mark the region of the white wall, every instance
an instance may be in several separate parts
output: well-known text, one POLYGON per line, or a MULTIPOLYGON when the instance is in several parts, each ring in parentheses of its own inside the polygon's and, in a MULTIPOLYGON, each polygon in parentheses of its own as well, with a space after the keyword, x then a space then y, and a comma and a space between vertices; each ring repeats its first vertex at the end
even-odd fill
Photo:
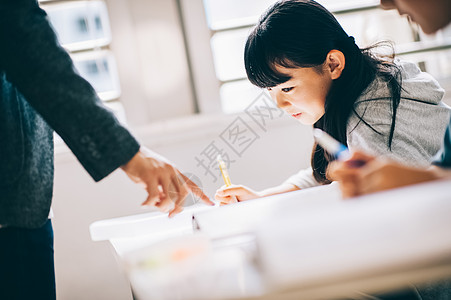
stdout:
MULTIPOLYGON (((57 149, 55 182, 53 207, 55 214, 53 221, 55 234, 55 255, 58 298, 64 300, 86 299, 105 300, 118 300, 131 299, 128 283, 114 255, 114 251, 108 242, 91 242, 89 234, 89 225, 94 221, 150 211, 141 209, 139 205, 145 198, 145 193, 128 179, 121 171, 117 171, 99 183, 94 182, 71 154, 63 148, 57 149)), ((301 167, 308 165, 312 141, 309 128, 285 117, 278 120, 272 121, 265 132, 256 125, 249 124, 260 137, 245 153, 232 164, 229 171, 233 182, 247 185, 256 189, 260 189, 278 184, 301 167)), ((180 169, 199 175, 206 193, 210 196, 223 184, 220 180, 215 183, 207 176, 202 176, 204 172, 196 167, 195 157, 212 141, 217 139, 220 134, 237 116, 200 117, 200 116, 173 122, 167 121, 134 131, 147 146, 166 156, 178 165, 180 169)))
POLYGON ((195 111, 182 30, 180 26, 178 12, 175 0, 168 1, 154 0, 106 0, 112 33, 112 41, 110 48, 116 57, 122 93, 120 100, 124 106, 128 117, 128 122, 136 127, 153 121, 189 115, 195 111))

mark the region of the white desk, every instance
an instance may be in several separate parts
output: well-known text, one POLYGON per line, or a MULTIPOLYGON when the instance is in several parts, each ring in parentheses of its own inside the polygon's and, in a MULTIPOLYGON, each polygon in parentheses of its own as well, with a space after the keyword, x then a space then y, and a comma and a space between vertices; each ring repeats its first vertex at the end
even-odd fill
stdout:
POLYGON ((162 220, 163 216, 147 214, 97 222, 90 227, 93 238, 100 239, 99 228, 115 229, 102 237, 111 241, 129 273, 132 285, 139 290, 140 300, 173 298, 180 290, 179 299, 229 299, 233 298, 260 299, 321 299, 356 295, 356 292, 378 292, 399 288, 408 283, 420 283, 433 279, 451 277, 451 181, 442 181, 409 187, 345 201, 340 200, 337 186, 332 185, 300 191, 198 212, 188 212, 165 227, 176 237, 165 242, 158 242, 159 237, 147 234, 146 226, 151 221, 162 220), (164 257, 164 253, 176 253, 177 249, 185 249, 186 261, 169 262, 164 257), (143 262, 148 263, 150 257, 159 258, 157 267, 148 272, 142 268, 143 262), (193 214, 202 235, 193 235, 191 219, 193 214), (142 291, 148 286, 152 293, 142 291), (158 294, 159 286, 163 292, 158 294))

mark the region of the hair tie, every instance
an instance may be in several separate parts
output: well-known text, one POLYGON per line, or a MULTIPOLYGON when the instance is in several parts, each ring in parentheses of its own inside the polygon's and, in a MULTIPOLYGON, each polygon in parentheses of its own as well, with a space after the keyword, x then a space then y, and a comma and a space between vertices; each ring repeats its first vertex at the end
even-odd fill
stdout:
POLYGON ((355 43, 355 39, 353 36, 349 36, 345 38, 344 38, 339 41, 338 40, 338 45, 341 45, 341 47, 350 51, 354 51, 356 50, 361 51, 357 44, 355 43))

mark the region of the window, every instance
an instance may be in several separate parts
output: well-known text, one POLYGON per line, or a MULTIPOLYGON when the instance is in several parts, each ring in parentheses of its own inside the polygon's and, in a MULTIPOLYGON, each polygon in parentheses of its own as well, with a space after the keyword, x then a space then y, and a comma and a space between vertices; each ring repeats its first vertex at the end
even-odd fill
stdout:
MULTIPOLYGON (((59 41, 69 52, 74 62, 75 67, 82 77, 84 77, 95 89, 101 100, 105 101, 105 104, 114 110, 118 115, 123 116, 123 109, 118 101, 120 94, 120 86, 118 77, 118 73, 114 56, 108 47, 111 42, 111 33, 108 14, 106 6, 103 1, 83 1, 59 2, 43 3, 42 8, 47 12, 50 21, 58 36, 59 41)), ((121 116, 121 122, 126 120, 121 116)))

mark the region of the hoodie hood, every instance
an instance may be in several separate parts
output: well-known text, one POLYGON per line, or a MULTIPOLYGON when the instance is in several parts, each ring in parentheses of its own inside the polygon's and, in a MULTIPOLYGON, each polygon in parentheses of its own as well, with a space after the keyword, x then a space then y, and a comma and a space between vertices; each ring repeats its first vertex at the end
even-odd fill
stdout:
MULTIPOLYGON (((415 63, 395 59, 394 63, 398 66, 401 72, 402 84, 401 99, 412 100, 438 105, 440 103, 444 96, 445 91, 439 84, 430 74, 421 71, 415 63)), ((391 96, 390 90, 386 82, 381 78, 376 78, 366 89, 358 99, 356 102, 380 98, 390 98, 391 96)))

